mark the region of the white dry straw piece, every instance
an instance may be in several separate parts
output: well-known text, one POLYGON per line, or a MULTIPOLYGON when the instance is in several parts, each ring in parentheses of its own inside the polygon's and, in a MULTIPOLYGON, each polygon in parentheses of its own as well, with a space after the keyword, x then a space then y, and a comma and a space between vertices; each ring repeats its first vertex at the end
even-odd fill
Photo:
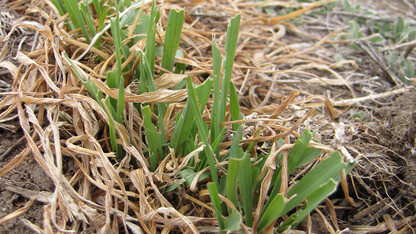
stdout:
MULTIPOLYGON (((78 61, 84 57, 89 51, 93 46, 98 39, 111 27, 111 23, 109 24, 108 24, 99 32, 93 37, 87 49, 78 57, 74 60, 78 61)), ((142 0, 144 1, 140 2, 134 4, 130 6, 121 13, 120 13, 119 17, 121 18, 125 15, 132 10, 133 10, 142 6, 142 3, 146 4, 151 2, 153 0, 142 0)))

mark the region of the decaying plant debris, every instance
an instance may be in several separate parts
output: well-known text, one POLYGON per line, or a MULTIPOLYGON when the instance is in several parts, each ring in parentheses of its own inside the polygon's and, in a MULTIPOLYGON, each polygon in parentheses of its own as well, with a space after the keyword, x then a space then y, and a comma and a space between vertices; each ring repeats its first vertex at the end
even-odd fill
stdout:
MULTIPOLYGON (((363 59, 362 64, 352 60, 334 61, 332 56, 343 48, 347 48, 355 40, 342 40, 339 36, 348 30, 348 25, 336 17, 326 19, 321 14, 313 18, 309 14, 333 1, 319 1, 313 4, 284 1, 261 2, 223 1, 163 1, 159 32, 166 25, 168 8, 185 9, 186 15, 180 47, 184 55, 183 63, 188 65, 187 73, 198 83, 203 82, 212 72, 211 47, 212 37, 216 38, 219 48, 223 48, 228 20, 239 13, 243 14, 232 80, 238 91, 243 113, 247 116, 244 142, 272 142, 292 132, 295 137, 305 128, 316 132, 314 137, 323 144, 318 146, 327 151, 339 150, 345 157, 355 157, 358 167, 344 180, 341 188, 297 228, 307 231, 335 233, 346 229, 352 232, 409 232, 416 227, 414 166, 416 162, 415 121, 415 88, 402 85, 371 58, 368 54, 357 52, 363 59), (257 9, 268 6, 278 11, 294 7, 299 10, 280 16, 271 16, 257 9), (295 26, 292 20, 305 13, 309 20, 295 26), (254 135, 256 129, 260 129, 260 135, 254 135)), ((24 224, 28 230, 43 232, 70 230, 98 232, 114 232, 126 229, 132 232, 217 232, 217 222, 206 189, 161 195, 161 184, 174 184, 183 162, 172 153, 155 172, 149 172, 147 159, 143 157, 142 129, 135 129, 132 124, 142 122, 141 117, 135 113, 132 102, 171 102, 171 115, 166 117, 167 122, 175 121, 175 113, 184 106, 187 91, 168 92, 162 91, 141 96, 133 94, 133 86, 127 87, 126 126, 116 125, 123 146, 128 156, 116 165, 108 140, 108 132, 104 130, 109 120, 106 113, 88 94, 82 84, 70 70, 62 52, 66 51, 77 66, 99 86, 102 92, 116 97, 115 93, 100 81, 114 64, 113 48, 93 49, 84 54, 89 45, 64 28, 65 17, 60 17, 50 1, 18 0, 2 6, 0 17, 6 17, 1 26, 2 50, 0 56, 0 65, 12 78, 3 81, 0 120, 1 131, 17 131, 13 122, 18 121, 28 145, 13 157, 2 156, 0 176, 11 173, 26 160, 34 158, 55 186, 52 190, 35 192, 16 186, 10 186, 4 189, 27 198, 23 204, 0 219, 0 224, 15 222, 36 203, 43 206, 41 223, 33 223, 28 219, 20 218, 20 224, 24 224), (135 158, 140 166, 137 170, 129 166, 130 158, 135 158), (108 63, 96 63, 96 56, 104 58, 108 63), (134 136, 132 147, 127 136, 134 136)), ((258 150, 269 150, 264 145, 258 144, 258 150)), ((230 142, 224 142, 221 148, 225 150, 230 142)), ((163 44, 163 34, 156 43, 163 44)), ((145 4, 144 11, 148 11, 150 6, 145 4)))

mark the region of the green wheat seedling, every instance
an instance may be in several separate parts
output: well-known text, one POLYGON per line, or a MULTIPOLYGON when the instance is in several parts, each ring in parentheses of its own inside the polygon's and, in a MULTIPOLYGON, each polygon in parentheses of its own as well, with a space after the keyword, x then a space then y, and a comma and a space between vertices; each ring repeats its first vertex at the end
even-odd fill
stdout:
MULTIPOLYGON (((213 74, 204 84, 195 88, 188 77, 188 101, 175 129, 176 136, 186 136, 171 142, 171 146, 176 149, 187 150, 194 150, 196 147, 193 142, 187 142, 186 139, 194 139, 195 134, 198 129, 196 137, 205 145, 204 152, 201 156, 201 162, 195 171, 189 168, 184 170, 182 183, 191 180, 199 170, 207 166, 209 167, 212 182, 208 184, 209 193, 217 216, 219 227, 223 232, 238 230, 242 223, 259 231, 263 231, 281 217, 303 203, 303 207, 294 213, 287 219, 279 225, 278 231, 283 231, 288 228, 295 226, 325 198, 335 191, 337 184, 340 180, 340 174, 343 170, 347 173, 351 170, 354 164, 353 162, 344 162, 339 153, 333 153, 316 166, 285 194, 279 193, 282 181, 282 165, 273 171, 271 182, 267 187, 269 198, 260 206, 264 206, 259 216, 253 217, 260 194, 265 176, 260 172, 268 170, 264 161, 272 155, 261 155, 256 163, 251 161, 249 148, 245 149, 239 145, 242 138, 242 127, 239 123, 232 126, 234 137, 228 154, 222 158, 219 158, 219 144, 226 129, 219 124, 225 120, 225 105, 230 104, 231 120, 238 120, 242 118, 239 109, 236 91, 230 80, 238 34, 238 27, 240 16, 231 19, 227 32, 224 62, 214 40, 212 45, 213 51, 213 74), (208 94, 213 84, 213 105, 211 117, 211 126, 207 125, 202 119, 201 113, 205 106, 208 94), (228 166, 226 176, 219 177, 216 166, 216 161, 226 162, 228 166), (221 201, 219 194, 231 201, 235 208, 227 207, 221 201), (177 147, 182 144, 193 144, 189 147, 177 147), (221 63, 223 63, 223 76, 221 80, 221 63), (185 121, 188 127, 182 128, 185 121), (207 139, 209 131, 211 142, 207 139), (199 88, 200 92, 194 92, 199 88)), ((307 147, 313 135, 306 130, 289 153, 286 173, 290 175, 294 170, 322 155, 320 150, 307 147)), ((277 166, 283 160, 281 154, 276 161, 277 166)))
MULTIPOLYGON (((131 54, 137 52, 130 52, 130 48, 136 44, 143 37, 135 37, 127 43, 121 43, 125 40, 128 33, 126 25, 133 24, 138 13, 139 9, 133 9, 132 13, 127 12, 122 19, 119 12, 123 10, 125 6, 125 2, 119 1, 114 2, 110 1, 94 1, 92 6, 96 14, 86 8, 83 2, 78 3, 74 0, 55 0, 55 5, 62 15, 66 9, 71 21, 69 24, 72 29, 81 29, 82 34, 87 42, 91 42, 90 38, 97 36, 96 32, 104 28, 103 22, 108 18, 107 14, 111 14, 114 9, 116 16, 110 19, 111 23, 109 29, 113 39, 115 50, 115 55, 116 65, 114 70, 108 72, 106 82, 109 88, 118 89, 118 98, 104 97, 93 82, 83 77, 76 69, 70 60, 66 57, 70 64, 72 69, 96 101, 106 110, 108 115, 111 116, 109 126, 110 141, 112 149, 116 154, 119 161, 123 158, 124 153, 120 145, 117 144, 117 136, 113 121, 123 125, 124 97, 124 85, 126 78, 123 74, 130 70, 135 69, 133 80, 140 80, 140 87, 137 93, 151 92, 156 91, 156 86, 154 82, 154 67, 156 55, 162 55, 162 67, 170 71, 174 68, 174 59, 177 54, 182 27, 184 19, 184 11, 178 11, 172 10, 169 15, 165 41, 161 53, 157 54, 155 42, 155 33, 156 24, 160 16, 160 13, 156 6, 155 2, 153 2, 150 14, 140 13, 140 24, 137 24, 134 30, 134 34, 141 35, 146 35, 146 45, 144 50, 134 55, 140 57, 140 65, 134 68, 132 62, 122 67, 131 54), (92 24, 84 22, 98 22, 97 28, 92 24)), ((167 145, 163 122, 167 104, 158 104, 154 110, 158 117, 158 121, 155 127, 149 119, 152 115, 148 114, 148 105, 144 104, 138 106, 140 113, 143 113, 144 127, 149 148, 151 169, 156 170, 159 160, 163 160, 167 153, 166 148, 160 146, 167 145), (157 141, 156 145, 153 141, 157 141)), ((181 73, 184 69, 178 69, 185 66, 177 63, 175 73, 181 73)), ((101 40, 99 38, 95 44, 99 49, 101 40)))
MULTIPOLYGON (((168 103, 160 103, 151 105, 147 103, 134 103, 143 120, 142 127, 147 148, 145 154, 148 159, 151 171, 155 171, 168 154, 168 147, 174 150, 177 157, 184 157, 203 145, 203 151, 198 154, 198 160, 192 159, 189 163, 179 174, 180 178, 177 182, 166 187, 164 193, 168 193, 182 186, 189 186, 199 172, 208 167, 209 171, 198 177, 199 182, 207 178, 211 182, 198 184, 199 189, 208 189, 221 232, 238 231, 243 225, 259 232, 274 228, 280 232, 296 226, 306 216, 324 199, 334 192, 339 181, 341 172, 349 173, 355 162, 345 162, 338 152, 323 156, 321 150, 308 147, 313 135, 306 130, 293 145, 286 144, 280 139, 270 150, 270 154, 262 154, 254 158, 250 155, 256 143, 251 143, 245 147, 240 143, 243 137, 244 125, 235 122, 229 127, 221 125, 227 120, 236 121, 245 118, 241 113, 236 89, 231 80, 238 39, 240 19, 241 15, 231 19, 227 29, 224 59, 214 39, 212 42, 213 74, 197 87, 189 76, 175 88, 181 88, 186 85, 188 96, 184 107, 176 116, 175 126, 169 139, 164 121, 168 103), (288 189, 288 178, 298 169, 307 163, 317 163, 308 173, 288 189), (226 155, 220 156, 222 142, 227 131, 233 133, 233 139, 226 155), (207 110, 211 111, 211 120, 208 124, 203 118, 207 110), (209 104, 212 99, 212 109, 209 104)), ((68 13, 70 18, 69 27, 73 29, 79 29, 86 41, 92 43, 97 47, 108 47, 104 41, 93 41, 99 32, 107 28, 103 22, 110 21, 107 33, 112 34, 115 53, 115 67, 106 74, 106 83, 109 88, 118 90, 118 98, 112 98, 101 92, 95 83, 90 80, 75 62, 64 53, 67 64, 92 96, 107 113, 111 149, 117 156, 118 160, 122 160, 124 155, 123 148, 117 142, 116 124, 124 125, 125 98, 124 93, 125 85, 133 80, 138 82, 138 94, 157 91, 155 80, 155 56, 161 56, 161 65, 165 70, 176 73, 183 73, 186 65, 175 62, 175 58, 182 55, 178 52, 180 37, 184 20, 184 11, 171 10, 168 17, 163 47, 155 44, 156 25, 161 15, 154 1, 149 14, 141 12, 139 23, 134 26, 133 37, 127 37, 138 13, 138 9, 133 9, 132 13, 120 14, 125 8, 129 9, 130 1, 92 1, 92 5, 69 0, 55 0, 54 3, 61 14, 68 13), (130 50, 138 41, 146 39, 146 45, 142 51, 130 50), (140 63, 136 66, 134 61, 126 62, 131 55, 140 58, 140 63)))

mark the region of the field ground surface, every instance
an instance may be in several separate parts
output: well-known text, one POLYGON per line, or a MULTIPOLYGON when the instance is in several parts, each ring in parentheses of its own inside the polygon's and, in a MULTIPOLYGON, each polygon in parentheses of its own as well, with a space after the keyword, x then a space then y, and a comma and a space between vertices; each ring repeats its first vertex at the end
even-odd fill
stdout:
MULTIPOLYGON (((416 233, 416 93, 415 86, 416 37, 409 34, 416 29, 416 8, 414 0, 351 0, 349 10, 343 1, 325 1, 295 17, 284 19, 278 17, 311 5, 310 1, 254 1, 177 1, 169 0, 162 3, 162 28, 168 8, 185 9, 186 15, 180 46, 185 55, 184 63, 188 64, 187 71, 197 83, 203 82, 211 73, 211 42, 214 35, 219 48, 224 48, 226 28, 230 18, 242 13, 239 37, 232 79, 238 91, 242 114, 260 118, 268 114, 289 95, 295 92, 297 96, 279 116, 279 124, 289 128, 296 125, 298 134, 307 128, 313 132, 315 141, 356 159, 356 167, 346 176, 347 188, 340 188, 313 211, 309 217, 289 233, 416 233), (399 32, 394 32, 399 16, 403 19, 407 28, 399 32), (371 39, 377 33, 394 34, 376 42, 371 39), (387 24, 394 29, 386 30, 387 24), (354 31, 355 24, 360 28, 354 31)), ((89 222, 69 222, 65 225, 59 221, 63 217, 76 220, 83 216, 73 217, 78 211, 65 212, 61 206, 66 204, 69 209, 85 209, 95 214, 95 207, 73 195, 72 191, 102 207, 106 206, 106 192, 90 181, 100 179, 101 186, 111 184, 107 170, 88 168, 101 161, 91 161, 89 165, 83 155, 77 162, 69 153, 61 159, 61 173, 74 189, 59 188, 67 193, 61 197, 71 197, 76 204, 54 202, 58 175, 38 158, 47 155, 36 131, 32 117, 39 120, 38 127, 49 133, 55 130, 46 109, 60 94, 54 94, 47 83, 35 81, 42 71, 59 80, 51 67, 58 66, 50 45, 45 44, 47 36, 55 38, 59 51, 76 51, 80 46, 66 38, 72 35, 59 32, 55 23, 60 16, 53 11, 49 1, 12 0, 0 1, 1 56, 0 83, 1 100, 0 137, 0 233, 27 233, 57 231, 55 223, 44 219, 57 220, 58 226, 93 234, 106 223, 104 210, 99 211, 96 220, 89 218, 89 222), (30 111, 18 110, 23 102, 17 93, 23 91, 31 97, 51 97, 52 102, 32 103, 30 111), (93 172, 104 172, 101 176, 91 174, 93 180, 84 178, 78 164, 93 172), (27 143, 30 136, 41 152, 36 156, 27 143), (31 126, 26 136, 22 127, 29 119, 31 126), (34 90, 29 89, 36 82, 40 85, 34 90), (29 74, 23 83, 21 76, 24 74, 29 74), (32 73, 25 73, 29 69, 34 69, 32 73)), ((208 198, 194 192, 181 198, 183 203, 173 202, 177 210, 183 205, 189 214, 196 215, 188 209, 205 209, 191 201, 199 197, 203 203, 210 203, 208 198)), ((205 220, 195 220, 195 227, 200 232, 217 232, 215 214, 204 210, 205 220)), ((58 127, 62 143, 82 131, 83 126, 73 127, 63 124, 58 127)), ((179 220, 168 227, 156 225, 154 230, 178 233, 187 230, 179 220)), ((70 87, 64 92, 88 94, 80 87, 70 87)), ((112 206, 122 214, 112 213, 114 217, 123 215, 123 202, 112 206)), ((166 194, 167 201, 178 201, 178 194, 166 194)), ((140 223, 131 221, 128 230, 139 229, 140 223)), ((124 230, 123 225, 114 223, 110 226, 124 230)), ((136 185, 126 182, 126 188, 134 189, 136 185)), ((53 146, 54 139, 51 134, 47 142, 53 146)), ((247 125, 247 132, 258 126, 247 125)), ((62 111, 70 107, 62 105, 62 111)), ((163 217, 176 215, 165 213, 163 217)), ((79 114, 72 119, 81 118, 79 114)))

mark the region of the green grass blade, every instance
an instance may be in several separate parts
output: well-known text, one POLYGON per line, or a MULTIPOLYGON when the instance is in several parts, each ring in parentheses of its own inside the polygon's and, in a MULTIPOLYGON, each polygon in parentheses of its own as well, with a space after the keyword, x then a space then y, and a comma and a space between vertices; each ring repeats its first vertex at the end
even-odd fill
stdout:
POLYGON ((279 227, 278 232, 282 232, 288 228, 297 226, 309 213, 327 197, 331 194, 336 190, 337 184, 333 179, 330 179, 327 183, 321 186, 310 194, 306 199, 306 204, 297 212, 292 215, 293 217, 286 220, 279 227))
POLYGON ((115 119, 117 115, 116 106, 113 106, 112 100, 113 102, 114 100, 114 99, 110 97, 106 97, 106 106, 108 114, 111 114, 111 117, 115 119), (107 100, 108 98, 108 102, 107 100))
POLYGON ((196 93, 198 93, 197 99, 198 97, 198 103, 200 104, 201 108, 201 113, 202 113, 207 104, 209 98, 211 93, 213 81, 212 79, 207 79, 204 83, 195 88, 196 93))
MULTIPOLYGON (((98 25, 97 27, 97 31, 100 32, 104 27, 104 23, 107 15, 108 5, 103 5, 100 12, 99 17, 98 25)), ((100 36, 97 41, 95 45, 98 47, 96 48, 101 48, 101 36, 100 36)))
POLYGON ((94 27, 91 17, 92 19, 92 13, 89 7, 87 9, 84 4, 85 3, 81 3, 80 6, 80 10, 85 22, 88 27, 90 33, 93 38, 96 34, 96 32, 95 25, 94 27))
POLYGON ((337 152, 335 152, 327 158, 323 160, 318 164, 301 179, 293 188, 288 191, 287 196, 288 197, 296 196, 288 202, 283 211, 283 215, 288 212, 301 202, 315 189, 326 183, 331 179, 337 177, 343 168, 344 169, 347 165, 347 163, 343 163, 341 155, 337 152))
POLYGON ((282 212, 282 211, 286 204, 286 200, 282 194, 278 194, 278 195, 272 198, 270 198, 271 202, 269 206, 262 212, 257 228, 260 233, 263 230, 275 220, 279 217, 282 212))
MULTIPOLYGON (((240 108, 237 93, 234 85, 231 81, 230 83, 230 104, 231 120, 240 120, 241 118, 240 112, 240 108)), ((236 123, 231 126, 233 126, 233 130, 236 131, 241 125, 240 123, 236 123)))
MULTIPOLYGON (((136 17, 139 12, 139 9, 135 9, 127 12, 126 13, 123 17, 120 17, 120 28, 131 27, 132 27, 136 17)), ((146 14, 142 13, 140 13, 144 15, 146 14)), ((142 33, 145 34, 146 32, 142 33)), ((147 28, 147 23, 146 26, 147 28)), ((132 43, 131 45, 133 45, 132 43)))
POLYGON ((307 147, 309 143, 312 138, 312 133, 311 133, 307 130, 305 130, 296 142, 293 148, 290 152, 288 156, 288 174, 289 174, 294 170, 304 164, 308 162, 314 158, 320 155, 321 151, 317 149, 307 147))
MULTIPOLYGON (((112 105, 111 105, 109 97, 108 96, 105 100, 106 108, 103 109, 105 109, 108 116, 109 121, 109 125, 110 143, 111 147, 114 152, 116 152, 116 155, 118 155, 117 150, 118 152, 118 148, 116 140, 117 138, 114 123, 113 118, 110 116, 114 115, 111 113, 112 105)), ((119 157, 118 160, 120 160, 119 157)))
MULTIPOLYGON (((307 147, 312 136, 312 135, 309 131, 305 131, 295 143, 295 145, 288 155, 288 170, 287 172, 288 176, 296 169, 322 154, 322 152, 320 149, 310 148, 307 147)), ((270 196, 275 196, 279 192, 280 188, 282 175, 281 168, 278 168, 273 177, 272 184, 274 184, 273 189, 270 196)), ((279 157, 278 161, 282 160, 279 157)), ((267 202, 265 206, 269 205, 267 202)))
MULTIPOLYGON (((141 59, 141 65, 143 69, 141 71, 141 77, 143 76, 145 84, 146 84, 146 90, 152 92, 156 91, 156 86, 154 80, 154 75, 151 69, 151 66, 148 60, 147 61, 147 57, 142 54, 141 59)), ((143 80, 142 81, 143 83, 143 80)))
POLYGON ((123 5, 127 7, 131 5, 131 0, 124 0, 123 3, 123 5))
MULTIPOLYGON (((217 138, 220 131, 220 123, 221 121, 219 117, 220 100, 221 82, 221 69, 222 57, 220 51, 215 42, 213 39, 212 44, 213 69, 214 74, 213 75, 214 84, 213 95, 213 103, 211 121, 211 139, 215 139, 217 138)), ((217 151, 216 147, 214 150, 217 151)))
POLYGON ((80 72, 72 61, 64 51, 63 54, 63 55, 68 64, 71 69, 80 80, 82 83, 86 88, 92 97, 101 105, 102 105, 101 100, 103 98, 103 94, 102 93, 95 84, 90 79, 86 80, 81 74, 80 72))
POLYGON ((180 172, 179 173, 180 177, 184 179, 185 181, 186 186, 189 187, 191 184, 196 174, 196 173, 193 169, 189 168, 185 169, 180 172))
MULTIPOLYGON (((156 86, 154 80, 154 73, 152 70, 152 65, 144 54, 141 54, 140 70, 141 72, 140 78, 141 80, 141 90, 142 92, 151 91, 156 91, 156 86)), ((161 134, 160 133, 160 138, 159 140, 163 146, 166 142, 166 138, 163 124, 163 120, 167 107, 167 105, 163 103, 159 103, 161 104, 157 104, 158 122, 158 126, 160 130, 161 134)), ((163 159, 165 155, 162 150, 161 153, 161 159, 163 159)), ((154 45, 153 47, 149 49, 154 52, 154 45)), ((154 60, 154 53, 153 56, 149 56, 154 60)))
POLYGON ((240 145, 239 145, 242 138, 243 130, 241 126, 234 134, 229 154, 230 159, 231 158, 241 158, 244 156, 244 152, 240 145))
MULTIPOLYGON (((180 145, 184 143, 184 142, 188 140, 187 136, 192 126, 194 121, 192 113, 190 110, 190 105, 189 100, 188 100, 181 115, 180 115, 175 127, 173 134, 171 138, 170 145, 171 148, 175 149, 175 153, 179 154, 180 152, 180 145)), ((190 138, 193 139, 195 138, 190 138)))
POLYGON ((54 4, 58 11, 61 16, 63 16, 65 14, 64 5, 62 0, 52 0, 53 5, 54 4))
POLYGON ((226 189, 226 196, 237 208, 238 206, 238 202, 237 198, 238 186, 237 182, 238 176, 242 162, 243 161, 239 158, 229 158, 229 163, 227 172, 226 189))
MULTIPOLYGON (((220 132, 220 134, 214 141, 211 145, 211 148, 218 148, 223 139, 222 135, 223 136, 226 130, 226 128, 222 128, 222 132, 220 132)), ((201 170, 207 166, 207 162, 206 157, 204 158, 202 158, 201 162, 200 162, 198 167, 198 171, 201 170)), ((226 160, 226 157, 224 157, 223 160, 226 160)))
POLYGON ((235 232, 239 230, 242 219, 242 217, 240 213, 236 210, 233 210, 231 214, 229 216, 225 221, 224 226, 224 231, 231 232, 235 232))
POLYGON ((86 29, 85 24, 86 26, 84 19, 77 3, 77 1, 71 0, 63 0, 65 5, 65 8, 71 20, 71 21, 75 27, 76 28, 80 28, 88 44, 90 43, 90 38, 86 29))
POLYGON ((140 87, 138 91, 139 94, 142 93, 148 92, 149 90, 147 86, 147 77, 145 65, 146 64, 145 59, 144 61, 145 56, 142 52, 140 55, 140 64, 139 68, 140 76, 140 87))
POLYGON ((124 103, 124 81, 123 77, 120 77, 119 82, 119 93, 117 103, 117 115, 116 120, 117 122, 122 124, 123 123, 123 119, 124 103))
MULTIPOLYGON (((354 159, 350 159, 349 158, 348 163, 344 170, 345 170, 345 174, 347 174, 352 171, 352 170, 356 164, 358 162, 354 159)), ((341 180, 341 176, 337 177, 339 176, 335 177, 334 176, 334 180, 337 182, 340 182, 341 180)))
POLYGON ((156 7, 156 5, 155 1, 152 1, 152 5, 150 14, 150 18, 148 23, 148 27, 147 34, 145 51, 147 60, 149 65, 151 74, 154 74, 155 51, 155 43, 156 25, 156 21, 158 10, 156 7))
MULTIPOLYGON (((287 172, 288 176, 296 169, 322 154, 321 150, 313 148, 308 148, 308 144, 312 138, 312 134, 307 130, 305 130, 296 142, 293 148, 290 152, 288 156, 288 168, 287 172)), ((281 168, 278 168, 273 177, 272 184, 274 184, 273 189, 270 196, 275 196, 279 192, 281 184, 281 168)), ((269 205, 270 200, 266 203, 265 208, 269 205)), ((278 161, 282 160, 281 159, 282 153, 279 157, 278 161)))
POLYGON ((228 96, 229 88, 233 66, 238 36, 239 31, 239 27, 241 15, 238 15, 231 19, 230 23, 227 29, 225 49, 225 57, 223 63, 223 75, 221 91, 220 105, 219 110, 219 115, 220 121, 218 122, 223 122, 225 119, 225 114, 228 96))
POLYGON ((120 77, 117 76, 119 75, 118 69, 113 70, 107 73, 107 84, 110 88, 119 89, 119 99, 111 98, 110 99, 112 106, 116 111, 114 115, 113 116, 117 122, 121 123, 122 121, 122 116, 119 116, 120 111, 119 108, 125 108, 120 105, 124 105, 124 83, 120 87, 121 79, 120 77), (123 101, 122 103, 120 103, 122 99, 123 101))
POLYGON ((97 13, 97 15, 100 15, 102 11, 102 6, 98 0, 94 0, 92 1, 95 9, 97 13))
MULTIPOLYGON (((287 170, 288 176, 294 170, 320 155, 321 154, 321 150, 313 148, 308 148, 309 143, 312 138, 312 134, 308 130, 304 131, 296 142, 293 148, 290 152, 288 156, 288 172, 287 170)), ((273 188, 270 194, 270 197, 274 197, 279 193, 281 184, 282 173, 281 168, 278 168, 275 173, 272 180, 273 188)), ((263 209, 267 209, 270 204, 271 200, 268 200, 265 205, 263 209)))
POLYGON ((158 105, 157 103, 158 116, 157 121, 157 125, 160 131, 158 135, 159 139, 159 143, 160 145, 159 149, 160 155, 160 159, 163 160, 166 156, 166 152, 164 151, 162 146, 166 146, 167 145, 166 142, 165 129, 164 122, 163 122, 167 107, 167 104, 165 103, 159 103, 158 105))
POLYGON ((117 74, 118 76, 118 71, 116 70, 111 70, 113 71, 109 71, 106 75, 106 84, 107 84, 109 88, 118 88, 118 79, 117 74))
POLYGON ((116 118, 115 118, 117 122, 122 123, 123 121, 124 99, 124 80, 122 76, 122 57, 121 53, 122 47, 121 40, 122 42, 123 38, 120 28, 119 10, 117 6, 118 6, 117 1, 116 2, 116 15, 115 20, 111 20, 111 30, 112 32, 115 49, 116 59, 116 64, 114 84, 116 84, 116 88, 120 89, 119 90, 119 96, 117 102, 117 114, 116 118))
POLYGON ((242 159, 242 164, 240 170, 238 179, 239 183, 239 189, 241 197, 242 205, 244 212, 245 221, 245 225, 250 226, 251 228, 253 219, 252 215, 253 203, 253 198, 252 187, 253 189, 252 180, 252 170, 251 165, 250 156, 247 152, 242 159))
POLYGON ((82 17, 78 7, 77 1, 71 0, 63 0, 65 13, 63 14, 67 13, 70 18, 72 23, 75 28, 80 28, 82 17))
POLYGON ((188 93, 188 100, 190 100, 190 108, 194 116, 195 121, 198 127, 199 133, 198 137, 206 146, 204 150, 204 151, 206 155, 211 175, 212 180, 214 181, 216 185, 218 185, 218 181, 217 170, 215 166, 215 157, 212 150, 208 140, 208 134, 206 126, 207 125, 203 122, 200 110, 198 106, 195 90, 192 83, 191 79, 188 75, 187 83, 188 93))
POLYGON ((177 11, 171 8, 168 18, 164 43, 163 49, 162 62, 162 67, 170 71, 172 71, 174 63, 175 55, 179 46, 180 38, 181 33, 184 20, 184 10, 177 11))
POLYGON ((175 69, 174 73, 177 74, 184 74, 186 70, 186 64, 182 63, 176 63, 175 69))
MULTIPOLYGON (((121 49, 121 34, 119 24, 119 20, 117 16, 115 20, 111 20, 111 28, 114 44, 115 48, 116 60, 117 78, 121 77, 122 69, 121 49)), ((118 85, 119 83, 118 79, 117 81, 114 82, 118 85)))
MULTIPOLYGON (((190 139, 195 139, 193 134, 189 137, 190 130, 193 125, 194 119, 193 121, 193 116, 191 111, 189 111, 189 100, 188 100, 182 113, 179 118, 175 127, 174 132, 171 139, 170 146, 174 149, 176 153, 182 152, 182 153, 187 154, 187 152, 183 152, 178 150, 184 148, 181 145, 190 139)), ((212 79, 209 79, 195 89, 196 93, 198 93, 198 102, 203 108, 201 109, 201 113, 205 107, 209 98, 212 87, 212 83, 213 83, 212 79)))
POLYGON ((207 185, 211 200, 213 204, 217 218, 219 225, 219 226, 222 231, 225 227, 225 224, 223 218, 222 219, 222 214, 219 196, 218 195, 218 191, 217 186, 215 183, 211 182, 207 185))
POLYGON ((223 139, 223 137, 222 137, 225 133, 227 129, 224 126, 221 130, 221 131, 218 136, 211 145, 212 145, 212 148, 218 148, 223 139))
MULTIPOLYGON (((111 71, 106 74, 106 82, 109 88, 111 88, 115 89, 119 88, 119 82, 118 73, 117 69, 111 71)), ((117 108, 117 99, 113 98, 110 97, 110 101, 112 105, 113 108, 117 108)), ((117 114, 116 114, 112 116, 115 118, 116 118, 117 114)))
MULTIPOLYGON (((212 144, 211 142, 211 146, 212 150, 214 148, 218 148, 223 139, 223 138, 219 136, 218 138, 217 136, 217 140, 216 138, 212 144)), ((204 159, 203 157, 199 165, 198 170, 201 170, 207 166, 207 162, 206 157, 204 159)), ((222 128, 223 131, 219 133, 223 135, 225 133, 226 129, 227 128, 222 128)), ((225 160, 229 157, 222 157, 224 158, 220 159, 221 160, 225 160)))
POLYGON ((163 193, 168 193, 173 191, 178 187, 184 183, 185 183, 186 180, 184 179, 178 179, 180 180, 176 180, 176 182, 175 182, 167 187, 167 188, 163 190, 163 193))
POLYGON ((152 121, 152 114, 149 106, 144 106, 142 107, 143 117, 143 126, 145 130, 146 139, 148 144, 149 150, 149 158, 151 170, 152 171, 156 170, 158 163, 159 159, 158 158, 158 140, 157 131, 155 126, 152 121))

